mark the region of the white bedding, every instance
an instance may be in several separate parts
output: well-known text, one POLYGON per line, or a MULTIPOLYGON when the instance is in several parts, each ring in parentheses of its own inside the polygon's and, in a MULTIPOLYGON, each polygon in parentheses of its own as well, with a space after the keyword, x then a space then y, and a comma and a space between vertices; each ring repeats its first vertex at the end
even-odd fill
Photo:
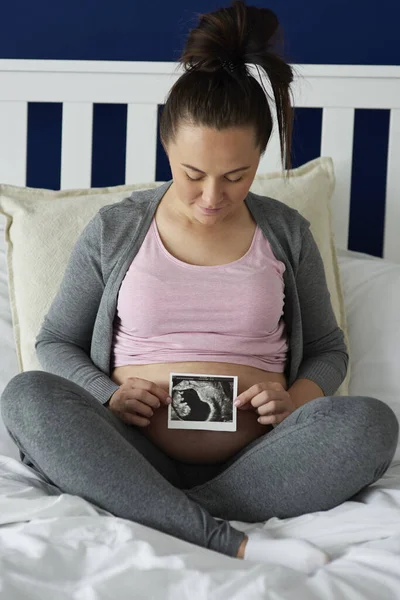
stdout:
POLYGON ((334 558, 331 562, 311 576, 283 567, 238 560, 182 541, 144 526, 108 514, 79 497, 66 494, 57 495, 56 491, 44 485, 34 471, 11 458, 0 456, 0 536, 1 556, 0 575, 1 597, 10 600, 33 598, 42 600, 69 599, 90 600, 103 598, 169 600, 251 599, 296 600, 392 600, 400 597, 400 462, 395 462, 381 480, 354 499, 327 511, 312 513, 289 519, 271 519, 265 524, 231 523, 243 530, 264 526, 278 537, 307 539, 325 550, 334 558))
MULTIPOLYGON (((312 513, 289 519, 271 519, 267 523, 251 524, 232 522, 235 527, 244 531, 263 526, 280 538, 300 538, 311 541, 330 554, 334 560, 311 576, 282 567, 238 560, 185 542, 139 524, 115 517, 79 497, 65 494, 43 482, 34 470, 20 463, 18 450, 7 433, 0 418, 0 597, 9 600, 31 599, 46 600, 144 599, 177 600, 250 600, 255 599, 292 600, 400 600, 400 459, 400 450, 396 454, 395 460, 381 480, 353 499, 328 511, 312 513)), ((345 251, 338 254, 344 288, 353 360, 350 390, 353 395, 362 393, 382 398, 400 414, 400 392, 398 327, 394 324, 400 303, 393 294, 400 293, 400 266, 345 251), (389 280, 392 284, 390 296, 381 294, 381 290, 387 290, 389 280), (374 344, 362 336, 369 331, 373 337, 374 344), (374 311, 367 304, 367 297, 374 303, 374 311), (381 282, 374 293, 373 280, 381 282), (388 317, 385 330, 383 315, 388 317)), ((0 230, 0 395, 9 379, 18 372, 8 301, 4 248, 0 230)))

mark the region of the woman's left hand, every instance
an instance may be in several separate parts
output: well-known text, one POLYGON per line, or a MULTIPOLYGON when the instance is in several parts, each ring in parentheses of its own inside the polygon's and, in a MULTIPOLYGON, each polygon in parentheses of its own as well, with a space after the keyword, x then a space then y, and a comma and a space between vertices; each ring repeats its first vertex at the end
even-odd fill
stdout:
POLYGON ((275 425, 280 423, 297 409, 290 395, 279 382, 262 382, 252 386, 237 396, 234 402, 238 409, 245 410, 255 410, 259 416, 258 421, 264 425, 270 424, 275 425))

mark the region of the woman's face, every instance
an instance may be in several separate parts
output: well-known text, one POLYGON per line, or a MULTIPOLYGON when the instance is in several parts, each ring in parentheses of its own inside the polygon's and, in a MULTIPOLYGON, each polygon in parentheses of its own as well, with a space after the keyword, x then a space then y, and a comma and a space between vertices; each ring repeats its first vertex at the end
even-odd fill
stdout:
POLYGON ((207 225, 217 224, 237 216, 243 208, 243 204, 256 173, 260 158, 260 150, 255 145, 255 134, 253 128, 231 128, 219 131, 211 128, 187 125, 179 127, 175 143, 170 143, 166 149, 172 173, 173 183, 170 189, 176 210, 191 221, 207 225), (214 208, 215 212, 207 211, 214 208))

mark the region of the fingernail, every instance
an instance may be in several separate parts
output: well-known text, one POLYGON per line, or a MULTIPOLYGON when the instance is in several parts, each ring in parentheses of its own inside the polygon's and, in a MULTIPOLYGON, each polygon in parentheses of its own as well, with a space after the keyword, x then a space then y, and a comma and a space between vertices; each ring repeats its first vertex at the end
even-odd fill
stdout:
POLYGON ((234 403, 235 406, 240 406, 241 403, 240 400, 235 400, 234 403))
POLYGON ((166 400, 169 405, 172 401, 172 399, 169 395, 166 400))

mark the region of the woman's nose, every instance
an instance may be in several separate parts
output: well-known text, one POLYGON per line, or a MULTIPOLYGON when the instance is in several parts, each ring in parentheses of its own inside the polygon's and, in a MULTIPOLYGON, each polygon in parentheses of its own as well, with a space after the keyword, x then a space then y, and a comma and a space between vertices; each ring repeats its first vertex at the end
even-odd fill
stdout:
POLYGON ((222 204, 223 200, 223 190, 221 184, 216 184, 210 183, 203 189, 203 193, 202 195, 204 203, 205 208, 218 208, 218 206, 222 204))

